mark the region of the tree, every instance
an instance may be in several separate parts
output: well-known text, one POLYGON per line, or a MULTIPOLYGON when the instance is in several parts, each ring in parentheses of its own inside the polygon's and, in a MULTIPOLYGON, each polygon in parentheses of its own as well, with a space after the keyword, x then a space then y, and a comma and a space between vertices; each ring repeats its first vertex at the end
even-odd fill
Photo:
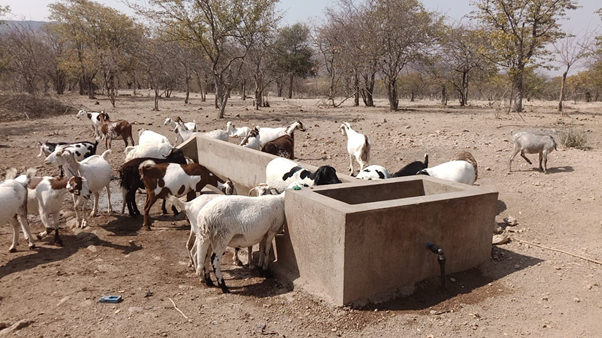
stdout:
POLYGON ((370 8, 374 11, 374 17, 380 23, 379 28, 374 38, 380 47, 378 64, 378 68, 386 87, 391 111, 397 111, 399 102, 397 83, 400 72, 410 63, 416 60, 422 55, 426 53, 428 48, 434 44, 432 30, 436 23, 436 17, 434 13, 428 12, 418 0, 372 0, 370 8))
POLYGON ((293 83, 295 77, 299 76, 302 77, 313 74, 315 65, 312 59, 313 53, 310 43, 310 31, 307 25, 301 23, 297 23, 291 26, 287 26, 280 29, 275 45, 275 66, 278 71, 286 76, 289 81, 288 99, 292 98, 293 83))
POLYGON ((547 44, 554 42, 564 35, 558 23, 558 19, 565 16, 567 10, 577 9, 576 2, 572 0, 475 0, 470 3, 478 8, 470 14, 484 25, 486 38, 492 45, 487 56, 501 66, 505 67, 512 80, 513 91, 514 109, 518 112, 522 111, 522 102, 524 94, 523 78, 527 65, 537 65, 537 59, 544 59, 548 54, 545 48, 547 44))
POLYGON ((273 22, 277 19, 274 13, 277 0, 151 0, 150 3, 155 7, 147 9, 135 4, 129 4, 140 13, 157 22, 172 40, 189 44, 203 53, 210 61, 216 89, 216 103, 219 108, 218 117, 223 118, 232 87, 239 75, 244 59, 256 40, 255 36, 264 33, 273 27, 273 22))
POLYGON ((77 69, 80 80, 80 95, 87 91, 89 98, 94 98, 95 78, 99 72, 103 72, 106 87, 113 106, 115 105, 115 77, 127 56, 123 55, 132 53, 130 46, 134 44, 132 40, 140 36, 139 31, 132 19, 114 9, 89 0, 65 0, 61 3, 54 3, 49 5, 51 12, 50 18, 57 22, 56 33, 65 44, 67 50, 61 62, 61 67, 67 70, 73 71, 77 69))
POLYGON ((561 81, 558 110, 563 116, 563 101, 565 97, 565 88, 567 76, 571 67, 575 65, 578 62, 582 60, 590 54, 589 49, 592 42, 588 33, 580 37, 575 36, 568 32, 566 36, 553 44, 554 49, 558 58, 558 62, 561 63, 564 68, 561 81))

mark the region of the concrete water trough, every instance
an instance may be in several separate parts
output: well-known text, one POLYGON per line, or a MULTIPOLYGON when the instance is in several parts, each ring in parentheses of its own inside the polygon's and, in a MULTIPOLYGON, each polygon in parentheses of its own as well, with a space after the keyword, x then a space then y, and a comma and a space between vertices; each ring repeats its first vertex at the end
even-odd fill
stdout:
MULTIPOLYGON (((434 243, 443 249, 446 257, 445 273, 454 273, 472 268, 489 259, 491 251, 492 230, 495 220, 498 193, 489 189, 446 181, 423 175, 374 181, 365 181, 339 174, 342 184, 316 187, 312 189, 288 190, 285 197, 286 226, 283 234, 276 236, 276 260, 270 267, 277 277, 337 305, 356 305, 387 300, 397 295, 412 292, 415 282, 441 274, 437 256, 427 249, 427 243, 434 243)), ((219 175, 230 178, 236 183, 238 192, 243 194, 257 184, 265 181, 265 167, 274 156, 228 143, 199 136, 181 146, 185 153, 219 175)), ((303 166, 315 171, 316 167, 302 163, 303 166)))

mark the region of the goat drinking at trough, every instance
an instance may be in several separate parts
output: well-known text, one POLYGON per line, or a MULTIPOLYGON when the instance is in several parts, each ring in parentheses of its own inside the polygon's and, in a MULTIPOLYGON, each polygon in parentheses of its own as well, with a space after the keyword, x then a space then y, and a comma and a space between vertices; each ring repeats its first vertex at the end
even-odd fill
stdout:
POLYGON ((514 148, 509 160, 508 171, 510 174, 512 162, 515 156, 520 152, 520 154, 529 164, 533 164, 525 155, 525 153, 532 154, 539 153, 539 168, 542 172, 547 173, 547 155, 554 150, 557 150, 557 145, 554 139, 551 135, 538 134, 530 131, 525 131, 523 132, 518 132, 511 136, 514 144, 514 148), (543 160, 543 166, 541 165, 543 160))
POLYGON ((264 144, 260 151, 268 153, 281 157, 286 158, 293 160, 294 158, 294 138, 287 134, 286 134, 264 144))
POLYGON ((196 192, 200 192, 208 184, 220 189, 226 195, 236 194, 236 190, 233 183, 228 179, 225 181, 220 178, 203 166, 197 163, 187 164, 163 163, 157 163, 152 160, 146 160, 139 165, 140 175, 146 188, 147 197, 144 209, 144 225, 150 231, 150 221, 149 217, 150 209, 154 203, 159 198, 164 198, 170 195, 181 196, 186 195, 189 200, 193 199, 196 192))
POLYGON ((322 166, 320 167, 313 173, 309 170, 303 168, 293 161, 283 158, 276 158, 269 162, 266 168, 266 184, 275 189, 280 193, 292 184, 297 183, 309 186, 341 183, 334 168, 328 165, 322 166))
POLYGON ((342 134, 348 136, 347 149, 349 155, 350 163, 349 171, 351 176, 354 174, 353 163, 354 158, 358 163, 360 167, 359 171, 363 170, 365 165, 369 165, 370 159, 370 153, 371 145, 367 136, 363 134, 359 133, 352 129, 351 125, 347 122, 343 122, 340 127, 342 134))
POLYGON ((271 128, 264 127, 259 129, 259 136, 261 146, 265 145, 266 143, 275 139, 283 135, 287 134, 294 137, 294 131, 299 130, 305 132, 306 130, 302 122, 298 120, 287 127, 271 128))
POLYGON ((86 178, 75 176, 70 178, 40 177, 35 177, 31 179, 28 187, 28 204, 27 209, 29 214, 39 214, 41 220, 46 230, 38 235, 38 239, 42 239, 47 234, 55 231, 54 243, 60 246, 64 245, 59 235, 59 216, 62 209, 64 198, 67 193, 72 193, 76 216, 76 224, 85 226, 87 222, 87 215, 83 211, 83 220, 79 210, 80 205, 85 210, 84 204, 91 197, 86 178), (53 225, 50 224, 50 218, 53 218, 53 225))
POLYGON ((378 165, 370 165, 365 168, 359 172, 356 178, 361 179, 368 180, 387 179, 391 177, 391 175, 387 169, 382 166, 378 165))
POLYGON ((27 219, 27 210, 28 192, 26 187, 31 179, 35 174, 36 171, 33 167, 27 170, 26 175, 22 175, 16 178, 16 169, 8 171, 5 181, 0 182, 0 225, 10 222, 13 228, 13 237, 9 252, 15 252, 18 244, 19 224, 23 230, 25 238, 29 243, 29 248, 34 250, 35 246, 27 219))
POLYGON ((258 127, 254 127, 241 142, 240 145, 241 146, 257 150, 260 150, 261 144, 260 139, 260 135, 258 127))
POLYGON ((228 294, 229 290, 224 281, 220 264, 221 257, 228 246, 238 248, 249 247, 260 243, 259 264, 264 272, 268 270, 269 254, 274 237, 285 222, 284 203, 284 193, 277 195, 271 195, 255 197, 241 196, 231 196, 213 199, 201 208, 197 216, 197 223, 198 227, 196 249, 197 275, 200 275, 208 286, 214 285, 209 275, 209 257, 212 256, 212 263, 218 284, 224 293, 228 294), (215 255, 209 255, 211 248, 215 255))
POLYGON ((198 128, 195 121, 191 122, 183 122, 179 116, 174 120, 170 118, 166 118, 164 124, 173 126, 173 131, 176 135, 174 142, 176 146, 178 143, 178 139, 182 137, 182 142, 185 141, 182 136, 180 132, 180 122, 186 128, 184 132, 184 136, 188 136, 189 138, 189 133, 197 132, 198 128))
POLYGON ((428 154, 424 154, 424 162, 416 161, 410 163, 405 166, 397 172, 392 175, 392 177, 398 177, 411 176, 415 175, 420 171, 426 168, 428 168, 428 154))
POLYGON ((417 173, 451 181, 472 185, 476 181, 477 163, 473 156, 468 152, 465 154, 459 154, 459 156, 468 159, 473 158, 469 161, 465 160, 454 160, 440 164, 434 167, 421 170, 417 173))
POLYGON ((101 135, 105 140, 105 148, 110 150, 113 139, 120 139, 124 140, 126 148, 128 145, 128 140, 130 140, 133 146, 135 143, 132 134, 132 126, 129 122, 125 120, 121 120, 111 121, 106 113, 102 113, 99 115, 101 123, 100 130, 101 135))
MULTIPOLYGON (((123 201, 121 213, 124 214, 126 204, 127 205, 130 217, 134 217, 140 214, 136 201, 136 193, 137 189, 146 189, 140 176, 139 165, 146 160, 152 160, 156 163, 172 163, 187 164, 187 161, 182 151, 177 148, 172 148, 172 151, 164 158, 135 158, 123 164, 120 169, 120 184, 123 196, 123 201)), ((167 215, 167 211, 165 207, 165 198, 162 204, 162 212, 167 215)), ((179 212, 173 206, 174 215, 179 212)))

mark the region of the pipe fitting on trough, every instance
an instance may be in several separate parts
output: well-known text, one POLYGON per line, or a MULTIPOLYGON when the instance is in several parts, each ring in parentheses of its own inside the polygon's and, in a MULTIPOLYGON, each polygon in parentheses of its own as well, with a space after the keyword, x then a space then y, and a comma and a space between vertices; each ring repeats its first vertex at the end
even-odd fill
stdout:
POLYGON ((441 284, 443 289, 446 289, 445 267, 446 258, 443 251, 440 247, 435 244, 428 242, 427 244, 427 248, 432 252, 438 255, 437 258, 438 263, 439 263, 441 275, 441 284))

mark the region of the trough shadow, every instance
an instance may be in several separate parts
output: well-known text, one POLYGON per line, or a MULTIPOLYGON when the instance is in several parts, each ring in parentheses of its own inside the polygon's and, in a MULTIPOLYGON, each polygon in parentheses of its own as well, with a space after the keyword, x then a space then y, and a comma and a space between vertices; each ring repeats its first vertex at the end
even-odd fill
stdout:
POLYGON ((506 210, 507 210, 507 206, 504 201, 500 200, 498 200, 497 203, 497 211, 496 215, 498 215, 506 210))
MULTIPOLYGON (((61 261, 71 256, 81 249, 88 247, 90 245, 101 246, 122 251, 123 255, 142 249, 142 246, 135 245, 133 242, 127 246, 115 244, 101 239, 93 233, 83 231, 77 234, 61 232, 61 238, 65 247, 56 247, 49 243, 53 240, 53 235, 47 236, 42 242, 38 241, 36 245, 44 244, 44 246, 38 246, 27 254, 10 259, 6 264, 0 266, 0 279, 14 273, 28 270, 47 263, 61 261)), ((19 251, 23 251, 22 245, 19 251)))
POLYGON ((435 307, 441 312, 447 312, 456 308, 457 304, 471 304, 480 303, 491 297, 503 294, 504 290, 497 286, 491 288, 488 284, 504 277, 540 263, 541 259, 524 255, 498 247, 493 247, 492 252, 494 257, 501 257, 499 261, 491 260, 484 265, 495 264, 492 274, 484 275, 481 268, 475 268, 461 272, 447 275, 445 291, 441 285, 440 277, 432 277, 415 284, 415 290, 410 296, 401 296, 380 304, 371 304, 358 309, 368 311, 381 310, 420 311, 435 307), (457 282, 451 283, 450 278, 454 278, 457 282))

